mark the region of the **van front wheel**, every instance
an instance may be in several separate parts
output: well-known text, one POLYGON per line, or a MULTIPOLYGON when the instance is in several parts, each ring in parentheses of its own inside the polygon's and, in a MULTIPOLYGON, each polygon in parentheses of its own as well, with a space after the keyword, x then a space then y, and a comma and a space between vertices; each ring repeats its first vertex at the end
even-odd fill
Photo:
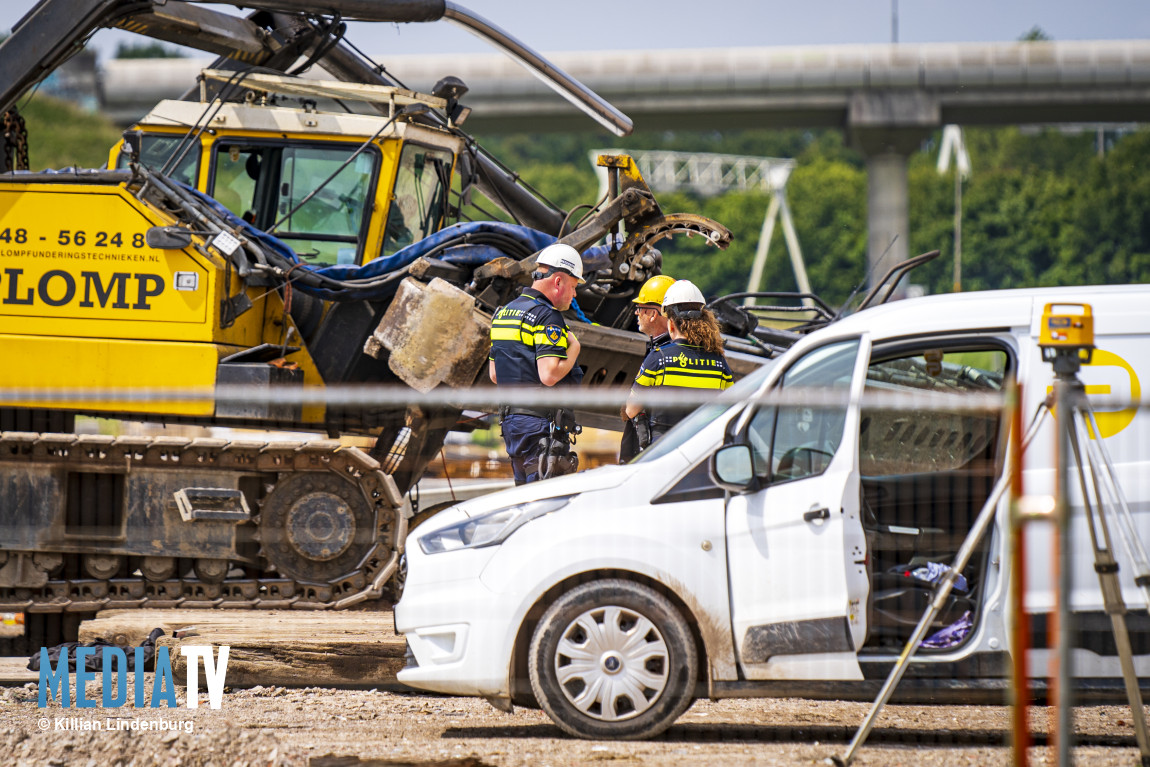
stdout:
POLYGON ((529 652, 529 675, 535 697, 547 714, 567 733, 589 739, 641 739, 653 737, 671 725, 691 703, 698 669, 695 641, 682 615, 664 596, 646 586, 619 578, 585 583, 561 596, 543 615, 533 635, 529 652))

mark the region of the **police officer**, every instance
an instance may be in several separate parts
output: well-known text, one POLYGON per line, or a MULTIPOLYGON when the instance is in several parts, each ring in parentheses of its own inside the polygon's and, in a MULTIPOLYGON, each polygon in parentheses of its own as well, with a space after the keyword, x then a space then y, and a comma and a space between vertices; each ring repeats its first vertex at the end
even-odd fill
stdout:
MULTIPOLYGON (((668 321, 662 313, 662 303, 669 287, 676 281, 668 275, 657 275, 650 278, 645 282, 632 302, 635 306, 635 312, 639 329, 648 336, 646 354, 671 342, 668 330, 668 321)), ((634 422, 623 413, 624 425, 620 446, 619 457, 620 463, 627 463, 637 455, 641 450, 634 422)))
MULTIPOLYGON (((489 376, 493 383, 502 386, 532 386, 579 385, 583 371, 576 363, 581 346, 560 312, 569 308, 578 284, 584 284, 581 255, 570 245, 555 243, 539 251, 532 286, 496 312, 492 320, 489 376)), ((579 431, 568 411, 549 409, 506 406, 501 410, 503 435, 517 485, 577 470, 577 457, 571 452, 569 435, 579 431)))
POLYGON ((644 283, 636 297, 631 301, 635 305, 635 309, 639 330, 648 336, 647 353, 670 342, 667 319, 662 313, 662 304, 668 289, 676 281, 668 275, 657 275, 650 278, 644 283))
POLYGON ((632 387, 632 395, 625 408, 626 417, 631 420, 639 439, 640 449, 644 449, 686 415, 693 408, 645 407, 638 402, 640 387, 672 387, 693 390, 723 390, 732 384, 733 377, 724 355, 719 326, 713 314, 705 306, 705 300, 700 290, 691 281, 679 280, 667 289, 663 303, 663 312, 667 320, 671 343, 654 350, 645 359, 632 387))

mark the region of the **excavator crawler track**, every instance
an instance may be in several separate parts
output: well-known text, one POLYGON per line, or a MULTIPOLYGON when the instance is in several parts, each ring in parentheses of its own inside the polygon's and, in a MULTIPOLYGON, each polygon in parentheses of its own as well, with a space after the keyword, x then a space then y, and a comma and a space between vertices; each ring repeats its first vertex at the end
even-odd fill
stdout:
POLYGON ((385 596, 397 569, 406 527, 397 486, 366 453, 334 441, 280 442, 0 432, 0 506, 8 510, 0 524, 0 610, 33 613, 87 613, 116 608, 338 609, 385 596))

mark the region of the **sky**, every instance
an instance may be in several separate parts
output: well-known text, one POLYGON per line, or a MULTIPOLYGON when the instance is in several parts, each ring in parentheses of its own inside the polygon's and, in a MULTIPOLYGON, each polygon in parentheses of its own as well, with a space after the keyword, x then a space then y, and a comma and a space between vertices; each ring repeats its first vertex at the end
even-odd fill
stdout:
MULTIPOLYGON (((585 0, 458 0, 457 5, 479 14, 540 52, 702 48, 873 43, 893 42, 892 11, 897 10, 897 41, 901 43, 1014 41, 1037 25, 1053 40, 1150 39, 1150 7, 1145 0, 867 0, 585 0)), ((423 24, 353 23, 348 37, 369 55, 424 53, 478 53, 492 50, 487 44, 446 21, 423 24)), ((119 41, 148 43, 147 39, 118 30, 99 31, 92 42, 103 59, 112 57, 119 41)), ((35 4, 35 0, 0 0, 0 30, 7 30, 35 4)), ((240 13, 233 5, 212 5, 221 12, 240 13)))

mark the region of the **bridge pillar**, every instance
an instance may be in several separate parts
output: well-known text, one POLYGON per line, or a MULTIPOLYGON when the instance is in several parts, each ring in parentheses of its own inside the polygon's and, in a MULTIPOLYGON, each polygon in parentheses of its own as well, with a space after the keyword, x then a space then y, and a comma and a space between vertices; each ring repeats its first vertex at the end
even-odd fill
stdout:
POLYGON ((908 154, 892 152, 867 155, 868 218, 867 265, 869 277, 868 287, 876 282, 895 264, 908 258, 909 222, 908 183, 908 154))
POLYGON ((941 127, 941 111, 937 99, 925 92, 864 91, 852 93, 848 114, 847 134, 851 145, 865 155, 868 175, 868 284, 873 285, 892 265, 909 258, 908 158, 934 130, 941 127))

